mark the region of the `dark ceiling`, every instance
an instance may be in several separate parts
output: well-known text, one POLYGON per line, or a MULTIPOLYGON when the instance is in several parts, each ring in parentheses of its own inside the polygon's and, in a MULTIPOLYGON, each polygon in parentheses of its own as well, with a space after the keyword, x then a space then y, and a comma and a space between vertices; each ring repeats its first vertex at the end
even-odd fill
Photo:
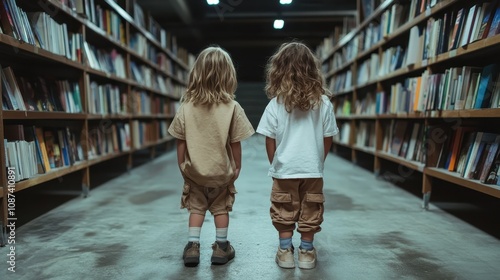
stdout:
POLYGON ((264 67, 268 58, 281 43, 294 39, 300 40, 314 48, 338 26, 342 24, 344 18, 355 16, 356 0, 295 0, 289 5, 281 5, 278 0, 220 0, 219 6, 209 6, 205 0, 136 0, 146 11, 150 11, 155 19, 170 32, 177 36, 179 44, 195 54, 205 47, 211 44, 217 44, 229 51, 238 69, 239 79, 243 81, 262 81, 264 67), (278 18, 283 19, 285 23, 284 28, 280 30, 273 29, 273 21, 278 18))

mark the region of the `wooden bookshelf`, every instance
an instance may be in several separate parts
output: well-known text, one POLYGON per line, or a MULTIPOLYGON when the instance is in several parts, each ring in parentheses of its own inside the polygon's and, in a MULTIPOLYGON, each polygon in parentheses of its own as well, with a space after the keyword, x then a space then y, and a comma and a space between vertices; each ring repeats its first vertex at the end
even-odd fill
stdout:
MULTIPOLYGON (((181 48, 173 45, 172 34, 168 34, 164 45, 147 30, 136 23, 132 15, 127 12, 131 0, 124 0, 119 4, 111 0, 94 0, 95 4, 117 16, 121 26, 110 26, 116 30, 120 29, 121 38, 113 37, 107 27, 102 28, 89 16, 92 11, 84 11, 85 15, 78 13, 58 0, 41 0, 37 3, 27 0, 16 0, 17 6, 30 12, 44 12, 44 5, 50 5, 57 24, 66 24, 69 40, 73 39, 68 34, 78 34, 82 41, 75 58, 64 45, 66 55, 61 55, 38 46, 25 42, 23 38, 18 39, 6 34, 0 34, 0 68, 11 67, 17 77, 19 73, 25 75, 53 81, 59 79, 80 87, 71 93, 82 112, 70 113, 59 111, 36 111, 0 110, 0 120, 2 124, 29 126, 62 130, 69 128, 74 132, 75 141, 80 144, 84 157, 73 164, 55 168, 43 174, 37 174, 16 183, 16 192, 40 185, 61 177, 78 172, 82 173, 82 188, 86 197, 92 175, 89 167, 123 157, 127 168, 132 168, 135 151, 148 149, 152 159, 157 153, 157 148, 164 145, 168 148, 172 146, 174 138, 169 136, 158 139, 163 132, 164 125, 168 125, 175 115, 173 103, 179 101, 180 94, 187 85, 186 77, 190 68, 188 64, 191 60, 183 49, 182 58, 171 50, 181 48), (110 123, 121 134, 120 127, 128 124, 130 148, 102 155, 90 155, 91 135, 101 129, 109 129, 110 123), (84 42, 97 49, 105 51, 107 56, 113 50, 120 54, 125 67, 118 69, 125 72, 125 78, 90 66, 85 53, 84 42), (95 99, 101 97, 89 95, 110 93, 91 93, 90 82, 95 82, 100 87, 109 85, 116 88, 116 95, 121 100, 114 100, 121 113, 91 113, 90 109, 95 99), (151 125, 150 141, 141 147, 133 148, 133 142, 141 135, 136 135, 131 127, 133 120, 143 121, 151 125), (133 112, 135 90, 146 93, 151 104, 151 114, 133 112), (165 85, 152 87, 134 80, 131 67, 133 61, 138 67, 143 79, 150 73, 154 85, 157 78, 165 81, 165 85), (161 54, 163 59, 159 59, 146 52, 140 54, 135 50, 149 47, 143 45, 133 48, 132 37, 137 34, 144 37, 146 44, 155 49, 156 54, 161 54), (142 70, 142 66, 147 67, 149 72, 142 70), (46 71, 50 68, 50 76, 46 71)), ((7 183, 4 141, 0 142, 0 156, 2 160, 0 176, 0 246, 4 245, 5 226, 7 219, 6 187, 7 183)), ((0 137, 4 139, 4 129, 0 129, 0 137)), ((90 7, 95 12, 96 7, 90 7)), ((144 17, 150 17, 146 12, 144 17)), ((22 29, 29 28, 22 25, 22 29)))
POLYGON ((485 184, 482 183, 477 180, 473 180, 467 179, 461 177, 455 172, 451 172, 443 169, 437 168, 431 168, 427 167, 424 172, 425 174, 434 178, 440 179, 444 181, 450 182, 457 185, 484 193, 495 197, 500 198, 500 187, 495 185, 485 184))
MULTIPOLYGON (((446 44, 444 52, 408 65, 403 64, 399 69, 391 70, 383 76, 370 76, 370 80, 362 84, 358 84, 358 70, 368 66, 365 62, 373 57, 380 58, 378 62, 382 66, 382 56, 387 49, 400 45, 406 52, 411 29, 419 25, 420 33, 427 28, 428 21, 442 19, 444 14, 456 16, 456 11, 462 8, 467 11, 474 5, 481 5, 485 1, 442 0, 432 7, 428 7, 410 20, 406 20, 377 42, 366 45, 365 31, 373 24, 382 24, 382 15, 391 11, 393 5, 401 4, 407 7, 412 3, 393 1, 385 1, 365 20, 356 28, 339 41, 321 60, 325 71, 324 75, 327 83, 348 70, 352 72, 352 86, 345 85, 346 89, 334 93, 332 100, 336 113, 341 111, 344 100, 349 100, 351 112, 337 117, 339 124, 350 123, 350 130, 349 143, 344 143, 334 140, 334 150, 358 164, 360 157, 356 156, 357 152, 374 155, 373 159, 369 157, 363 157, 363 160, 373 161, 373 165, 369 164, 363 166, 373 166, 373 171, 378 174, 381 168, 392 168, 382 163, 385 161, 417 171, 423 177, 422 192, 424 196, 424 207, 428 208, 433 182, 437 179, 474 190, 500 199, 500 187, 481 183, 477 180, 462 178, 458 173, 430 166, 428 160, 431 150, 423 150, 423 157, 418 157, 416 161, 397 156, 384 150, 388 148, 384 142, 385 132, 394 123, 405 122, 412 128, 417 123, 426 131, 435 126, 452 126, 457 123, 464 123, 464 126, 478 127, 478 131, 490 132, 500 135, 500 130, 496 124, 500 121, 500 108, 466 109, 455 110, 445 109, 430 109, 396 113, 371 114, 371 113, 354 114, 357 102, 362 101, 366 93, 386 92, 386 97, 390 99, 391 86, 399 83, 404 84, 406 78, 420 77, 425 71, 431 75, 443 73, 444 69, 459 68, 466 66, 483 67, 492 63, 500 64, 497 54, 500 47, 500 34, 470 42, 460 47, 461 40, 457 48, 449 50, 446 44), (356 145, 357 132, 360 125, 359 120, 375 122, 375 135, 370 135, 376 139, 375 150, 356 145), (349 47, 359 46, 352 59, 348 59, 349 47), (331 69, 332 62, 347 59, 340 67, 331 69), (362 37, 357 45, 352 43, 362 37), (490 126, 491 130, 480 130, 490 126), (339 60, 338 54, 343 55, 339 60)), ((456 18, 450 19, 453 27, 456 18)), ((326 53, 323 48, 321 53, 326 53)))

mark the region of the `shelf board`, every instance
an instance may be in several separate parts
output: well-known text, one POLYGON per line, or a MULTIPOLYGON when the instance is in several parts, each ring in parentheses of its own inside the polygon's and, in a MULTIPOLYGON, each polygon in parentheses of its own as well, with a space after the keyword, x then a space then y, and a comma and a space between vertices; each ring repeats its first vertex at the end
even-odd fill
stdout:
POLYGON ((146 149, 159 145, 160 145, 173 140, 176 139, 173 137, 169 137, 153 142, 142 145, 141 147, 135 148, 131 151, 134 151, 132 152, 146 149))
POLYGON ((87 115, 83 113, 77 113, 55 112, 51 112, 29 111, 3 111, 2 114, 4 120, 85 120, 87 115))
POLYGON ((358 151, 360 151, 368 154, 375 155, 375 150, 374 148, 370 148, 361 146, 355 144, 351 147, 354 149, 358 151))
POLYGON ((326 77, 327 79, 343 71, 347 68, 353 64, 354 60, 351 61, 346 63, 345 63, 341 66, 337 68, 334 69, 327 74, 326 73, 326 77))
POLYGON ((339 145, 347 148, 351 148, 352 149, 351 145, 347 144, 349 143, 344 143, 339 141, 333 140, 333 144, 339 145))
POLYGON ((131 119, 160 119, 165 118, 165 119, 169 118, 173 118, 173 116, 164 114, 140 114, 136 115, 132 115, 131 119))
MULTIPOLYGON (((4 196, 4 188, 2 187, 0 187, 0 198, 3 198, 4 196)), ((1 216, 0 218, 1 220, 1 216)))
POLYGON ((459 110, 457 110, 439 111, 437 116, 432 116, 430 117, 439 118, 500 118, 500 108, 484 108, 482 109, 459 110))
POLYGON ((87 115, 86 115, 88 120, 100 120, 104 119, 123 120, 128 120, 133 116, 129 114, 89 114, 87 115))
POLYGON ((446 181, 458 185, 478 191, 495 197, 500 198, 500 187, 495 185, 490 185, 484 184, 477 180, 473 180, 462 178, 458 173, 449 171, 444 169, 427 167, 424 171, 426 175, 446 181))
POLYGON ((377 115, 377 119, 423 119, 427 117, 424 113, 420 112, 412 112, 408 113, 404 113, 386 114, 381 114, 377 115))
MULTIPOLYGON (((25 52, 36 57, 41 58, 47 61, 60 63, 74 68, 82 70, 85 68, 83 64, 69 59, 63 56, 56 54, 22 41, 17 40, 10 36, 4 34, 0 34, 0 45, 4 45, 10 47, 12 51, 16 52, 20 50, 25 52)), ((34 61, 30 61, 31 63, 34 61)))
POLYGON ((352 120, 352 116, 336 116, 336 120, 345 121, 352 120))
POLYGON ((86 70, 86 72, 104 78, 117 82, 127 85, 128 85, 132 84, 130 80, 126 78, 122 78, 115 75, 116 74, 111 74, 100 70, 89 67, 87 67, 86 70))
POLYGON ((29 179, 17 182, 16 181, 16 185, 15 192, 20 191, 27 188, 44 183, 49 181, 83 169, 88 166, 86 161, 81 161, 71 166, 67 167, 63 167, 52 169, 48 172, 44 174, 39 174, 29 179))
POLYGON ((96 165, 97 164, 119 157, 126 155, 130 153, 130 151, 124 151, 122 152, 115 152, 108 154, 100 156, 95 157, 88 160, 88 166, 96 165))
POLYGON ((336 93, 335 92, 333 97, 336 97, 348 94, 353 92, 356 88, 354 86, 349 89, 345 90, 344 90, 340 92, 336 93))
POLYGON ((377 117, 377 115, 365 115, 362 114, 358 115, 351 115, 352 120, 353 119, 355 119, 364 120, 362 119, 369 120, 375 120, 377 117))
POLYGON ((390 154, 386 152, 381 151, 377 151, 376 150, 375 155, 380 158, 391 161, 417 171, 422 172, 424 171, 424 164, 419 162, 414 161, 410 161, 401 157, 390 154))

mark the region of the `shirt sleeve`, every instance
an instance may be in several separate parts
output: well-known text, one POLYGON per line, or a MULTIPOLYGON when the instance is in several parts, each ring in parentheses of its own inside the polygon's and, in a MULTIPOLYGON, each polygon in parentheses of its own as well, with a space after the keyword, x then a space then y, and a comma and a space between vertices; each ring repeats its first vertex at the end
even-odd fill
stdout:
POLYGON ((275 109, 272 105, 272 100, 267 106, 262 116, 257 129, 257 133, 261 134, 267 137, 275 139, 278 126, 278 123, 275 109))
POLYGON ((237 103, 235 109, 231 125, 230 136, 230 142, 233 143, 242 141, 253 135, 255 131, 253 127, 247 117, 245 113, 243 108, 237 103))
POLYGON ((181 105, 172 122, 168 130, 169 133, 174 137, 181 140, 185 140, 185 130, 184 113, 183 106, 181 105))
POLYGON ((335 115, 334 117, 333 107, 332 103, 328 100, 323 103, 326 104, 325 116, 323 121, 323 125, 324 137, 330 137, 335 135, 338 134, 339 130, 337 125, 335 115))

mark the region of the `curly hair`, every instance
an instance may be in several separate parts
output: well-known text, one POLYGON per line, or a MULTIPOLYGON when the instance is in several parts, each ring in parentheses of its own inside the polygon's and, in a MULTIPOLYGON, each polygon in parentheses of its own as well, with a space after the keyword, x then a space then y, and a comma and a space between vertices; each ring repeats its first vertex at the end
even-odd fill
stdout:
POLYGON ((332 95, 324 86, 324 80, 321 71, 319 61, 309 48, 305 44, 297 42, 289 42, 281 45, 279 49, 269 60, 266 69, 266 85, 265 90, 267 95, 270 99, 277 97, 279 102, 285 103, 285 107, 288 113, 297 108, 304 111, 310 110, 320 103, 322 95, 332 95))
POLYGON ((237 86, 236 72, 230 56, 225 50, 217 46, 212 46, 205 49, 199 54, 189 75, 187 90, 182 98, 182 102, 191 102, 194 104, 208 105, 212 104, 227 103, 234 99, 237 86))

